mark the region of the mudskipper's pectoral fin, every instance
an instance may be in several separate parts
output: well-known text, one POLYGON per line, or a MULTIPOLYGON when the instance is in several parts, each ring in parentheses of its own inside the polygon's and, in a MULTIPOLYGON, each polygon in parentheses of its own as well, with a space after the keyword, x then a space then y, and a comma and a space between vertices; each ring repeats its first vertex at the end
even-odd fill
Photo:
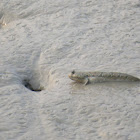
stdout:
POLYGON ((85 81, 84 85, 90 84, 89 83, 89 78, 86 78, 85 81))

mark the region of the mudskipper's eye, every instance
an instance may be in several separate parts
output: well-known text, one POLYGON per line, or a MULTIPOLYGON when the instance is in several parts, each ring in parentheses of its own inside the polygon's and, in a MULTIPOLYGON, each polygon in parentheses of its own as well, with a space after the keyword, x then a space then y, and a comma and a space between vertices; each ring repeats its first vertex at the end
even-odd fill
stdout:
POLYGON ((73 74, 76 72, 73 70, 72 73, 73 74))

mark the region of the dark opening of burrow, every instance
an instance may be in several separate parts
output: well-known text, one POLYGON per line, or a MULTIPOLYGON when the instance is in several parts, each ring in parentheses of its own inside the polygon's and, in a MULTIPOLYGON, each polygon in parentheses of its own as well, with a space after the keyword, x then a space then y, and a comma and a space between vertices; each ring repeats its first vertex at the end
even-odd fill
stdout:
POLYGON ((24 79, 23 82, 24 86, 28 89, 35 92, 39 92, 43 90, 45 88, 38 86, 40 87, 36 87, 33 85, 32 84, 29 79, 24 79))

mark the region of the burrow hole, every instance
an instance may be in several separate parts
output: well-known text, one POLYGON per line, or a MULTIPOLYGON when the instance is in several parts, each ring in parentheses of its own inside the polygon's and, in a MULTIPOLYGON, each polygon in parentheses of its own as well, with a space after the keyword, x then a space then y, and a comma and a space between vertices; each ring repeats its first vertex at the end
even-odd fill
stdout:
POLYGON ((36 85, 32 84, 31 80, 27 79, 24 79, 23 81, 23 85, 28 89, 35 92, 39 92, 45 89, 43 88, 45 87, 39 86, 41 85, 36 85))

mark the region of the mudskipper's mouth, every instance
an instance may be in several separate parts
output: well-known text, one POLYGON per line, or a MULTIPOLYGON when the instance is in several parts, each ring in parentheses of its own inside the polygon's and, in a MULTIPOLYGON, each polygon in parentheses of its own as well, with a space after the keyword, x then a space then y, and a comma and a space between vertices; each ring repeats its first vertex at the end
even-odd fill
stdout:
POLYGON ((71 74, 68 75, 70 79, 75 81, 78 82, 83 83, 84 79, 79 77, 77 77, 71 74))
POLYGON ((72 77, 70 73, 68 76, 71 80, 71 76, 72 77))
POLYGON ((75 80, 75 79, 72 74, 71 72, 68 76, 71 80, 75 80))
POLYGON ((75 78, 71 76, 68 77, 72 80, 75 80, 75 78))

